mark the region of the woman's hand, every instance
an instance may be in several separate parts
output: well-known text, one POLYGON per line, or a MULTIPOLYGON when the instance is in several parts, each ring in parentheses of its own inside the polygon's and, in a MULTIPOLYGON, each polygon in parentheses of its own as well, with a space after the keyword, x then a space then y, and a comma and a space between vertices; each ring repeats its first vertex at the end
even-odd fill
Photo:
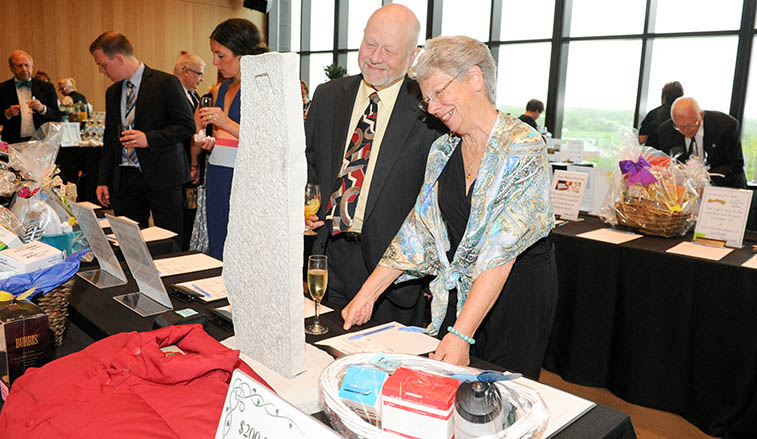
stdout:
POLYGON ((367 323, 370 319, 372 315, 373 306, 375 302, 376 298, 364 288, 362 288, 358 293, 342 311, 342 317, 345 321, 343 328, 348 331, 353 325, 361 325, 367 323))
POLYGON ((203 150, 210 152, 213 150, 215 143, 215 137, 202 137, 199 133, 194 135, 192 141, 192 149, 196 151, 203 150))
POLYGON ((451 333, 447 333, 442 340, 434 353, 429 354, 429 358, 440 361, 456 365, 468 366, 470 362, 470 345, 465 341, 459 337, 451 333))
POLYGON ((227 131, 231 131, 230 124, 233 123, 223 111, 220 107, 211 106, 213 107, 203 107, 198 109, 198 116, 203 127, 211 124, 227 131))

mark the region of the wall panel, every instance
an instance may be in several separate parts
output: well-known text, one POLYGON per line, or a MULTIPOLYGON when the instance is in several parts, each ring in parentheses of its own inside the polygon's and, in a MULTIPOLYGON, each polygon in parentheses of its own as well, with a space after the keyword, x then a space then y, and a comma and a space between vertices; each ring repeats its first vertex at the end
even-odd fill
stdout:
MULTIPOLYGON (((247 18, 257 25, 265 35, 265 14, 243 8, 241 0, 9 0, 3 0, 3 31, 0 35, 0 57, 6 58, 13 49, 24 49, 33 56, 35 69, 47 72, 56 82, 60 78, 70 76, 76 79, 78 88, 98 110, 104 110, 105 90, 111 83, 109 79, 99 74, 87 47, 98 35, 107 30, 123 32, 134 45, 136 56, 150 67, 170 72, 181 50, 197 54, 206 61, 206 80, 199 86, 202 94, 215 81, 217 70, 213 65, 208 38, 214 27, 223 20, 234 17, 247 18)), ((0 75, 0 80, 10 79, 11 73, 5 69, 6 75, 0 75)))

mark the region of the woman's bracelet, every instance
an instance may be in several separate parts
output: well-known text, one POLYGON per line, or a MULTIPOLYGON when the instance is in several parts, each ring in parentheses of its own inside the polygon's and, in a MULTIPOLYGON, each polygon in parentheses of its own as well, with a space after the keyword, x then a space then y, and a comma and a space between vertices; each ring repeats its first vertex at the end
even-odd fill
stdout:
POLYGON ((453 327, 448 325, 447 330, 447 331, 459 337, 463 340, 473 346, 477 342, 473 338, 468 336, 461 333, 453 327))

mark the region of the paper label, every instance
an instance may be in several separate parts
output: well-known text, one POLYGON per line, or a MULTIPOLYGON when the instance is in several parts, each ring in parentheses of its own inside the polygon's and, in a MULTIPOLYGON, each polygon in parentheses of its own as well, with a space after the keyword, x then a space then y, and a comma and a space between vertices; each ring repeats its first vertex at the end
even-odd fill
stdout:
POLYGON ((751 203, 752 190, 707 186, 704 190, 702 201, 694 233, 696 237, 725 241, 727 246, 737 248, 742 246, 746 223, 751 203))
POLYGON ((312 438, 335 439, 342 437, 328 427, 294 407, 282 399, 273 392, 243 372, 237 369, 233 374, 222 412, 215 439, 308 439, 312 438))
POLYGON ((578 220, 578 215, 585 190, 588 182, 589 174, 582 172, 571 172, 559 170, 555 170, 552 181, 552 190, 551 190, 554 213, 562 219, 578 220))

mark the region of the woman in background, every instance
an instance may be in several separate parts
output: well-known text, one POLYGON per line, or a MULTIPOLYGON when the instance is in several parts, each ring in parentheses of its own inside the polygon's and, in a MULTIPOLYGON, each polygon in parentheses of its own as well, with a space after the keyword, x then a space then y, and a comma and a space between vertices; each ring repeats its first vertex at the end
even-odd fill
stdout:
POLYGON ((234 18, 224 21, 215 28, 210 37, 210 47, 213 54, 213 63, 226 80, 213 93, 213 105, 209 107, 199 107, 195 115, 197 127, 213 126, 213 137, 198 138, 193 142, 191 168, 193 179, 199 174, 198 156, 201 150, 210 152, 205 175, 205 192, 206 212, 211 212, 206 217, 208 236, 209 255, 222 260, 229 213, 229 201, 235 161, 237 153, 240 122, 240 91, 241 77, 240 58, 245 55, 254 55, 268 52, 268 48, 262 40, 259 30, 253 23, 245 19, 234 18))

